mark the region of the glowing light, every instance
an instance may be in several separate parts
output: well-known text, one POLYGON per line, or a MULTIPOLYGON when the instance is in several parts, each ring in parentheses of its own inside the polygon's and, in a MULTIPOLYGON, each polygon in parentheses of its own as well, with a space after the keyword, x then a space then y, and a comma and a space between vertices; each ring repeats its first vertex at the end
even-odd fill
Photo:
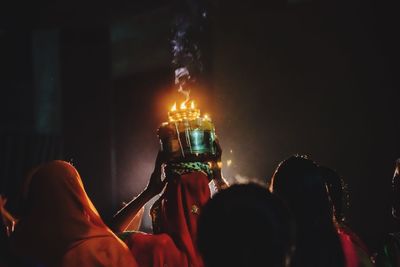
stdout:
POLYGON ((232 162, 233 161, 229 159, 228 161, 227 159, 227 165, 228 167, 231 166, 232 162))
POLYGON ((186 106, 186 102, 182 102, 184 103, 181 103, 180 108, 181 110, 185 110, 187 107, 186 106))
MULTIPOLYGON (((187 100, 178 105, 177 107, 177 103, 175 102, 168 113, 170 123, 171 122, 187 120, 192 120, 196 119, 200 117, 200 110, 196 108, 195 101, 191 100, 189 104, 189 100, 187 100)), ((210 120, 208 117, 204 120, 210 120)))
POLYGON ((210 119, 208 115, 206 114, 205 113, 204 118, 205 120, 209 120, 210 119))
MULTIPOLYGON (((186 106, 187 102, 188 101, 185 101, 181 103, 179 108, 180 110, 184 110, 188 109, 187 104, 186 106)), ((172 112, 176 112, 177 110, 177 103, 175 102, 173 106, 172 106, 170 111, 172 112)), ((195 102, 193 101, 191 101, 190 105, 190 109, 195 109, 195 102)))
POLYGON ((231 148, 230 153, 233 154, 233 150, 231 148))

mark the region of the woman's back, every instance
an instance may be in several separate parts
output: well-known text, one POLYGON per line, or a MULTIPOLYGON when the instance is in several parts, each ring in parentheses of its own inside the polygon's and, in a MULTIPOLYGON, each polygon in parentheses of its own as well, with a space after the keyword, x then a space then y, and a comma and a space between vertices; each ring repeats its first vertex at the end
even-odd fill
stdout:
POLYGON ((15 254, 30 261, 42 264, 46 266, 129 266, 136 267, 136 263, 126 246, 120 241, 102 221, 97 211, 85 192, 79 173, 71 164, 61 161, 53 161, 36 168, 27 179, 25 185, 22 200, 22 213, 12 238, 12 243, 15 254))
POLYGON ((324 179, 321 176, 317 165, 313 162, 304 157, 294 156, 280 163, 272 179, 271 190, 286 202, 294 215, 297 227, 296 244, 296 252, 293 261, 293 267, 342 267, 346 266, 341 242, 333 218, 333 210, 328 196, 324 179))

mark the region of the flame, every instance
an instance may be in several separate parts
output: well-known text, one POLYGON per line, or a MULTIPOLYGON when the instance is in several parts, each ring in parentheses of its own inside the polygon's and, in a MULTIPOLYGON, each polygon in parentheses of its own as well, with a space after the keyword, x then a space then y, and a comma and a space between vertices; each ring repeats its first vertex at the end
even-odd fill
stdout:
POLYGON ((180 108, 181 110, 185 110, 187 108, 186 105, 186 101, 182 103, 181 102, 180 108))
MULTIPOLYGON (((191 100, 189 104, 189 101, 187 100, 178 105, 177 107, 177 102, 175 102, 168 113, 170 122, 186 120, 192 120, 196 119, 200 117, 200 110, 196 108, 195 101, 191 100)), ((208 116, 206 120, 209 120, 208 116)))
MULTIPOLYGON (((182 110, 186 110, 188 108, 187 105, 187 101, 185 101, 181 103, 179 109, 182 110)), ((171 107, 170 111, 173 112, 177 111, 177 104, 176 101, 172 107, 171 107)), ((192 100, 190 104, 190 109, 195 109, 195 102, 192 100)))
POLYGON ((206 114, 205 113, 204 118, 205 120, 209 120, 210 119, 208 115, 206 114))

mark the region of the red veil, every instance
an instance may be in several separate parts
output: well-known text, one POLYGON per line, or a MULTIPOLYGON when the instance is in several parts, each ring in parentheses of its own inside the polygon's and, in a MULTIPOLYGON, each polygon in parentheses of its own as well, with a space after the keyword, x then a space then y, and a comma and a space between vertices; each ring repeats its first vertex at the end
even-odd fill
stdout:
POLYGON ((203 263, 196 246, 197 223, 199 215, 203 207, 210 198, 209 179, 205 173, 200 171, 196 171, 180 175, 176 174, 170 174, 174 177, 169 177, 169 181, 164 192, 158 201, 158 234, 132 234, 126 241, 129 247, 140 267, 176 266, 183 267, 202 267, 203 263))
POLYGON ((108 266, 112 267, 123 266, 134 267, 138 266, 124 243, 117 238, 103 222, 94 206, 85 192, 82 181, 78 172, 71 164, 63 161, 53 161, 36 168, 26 180, 24 194, 22 202, 24 211, 15 229, 12 239, 13 250, 19 256, 37 263, 41 263, 47 266, 66 266, 70 267, 79 266, 91 267, 96 266, 108 266))

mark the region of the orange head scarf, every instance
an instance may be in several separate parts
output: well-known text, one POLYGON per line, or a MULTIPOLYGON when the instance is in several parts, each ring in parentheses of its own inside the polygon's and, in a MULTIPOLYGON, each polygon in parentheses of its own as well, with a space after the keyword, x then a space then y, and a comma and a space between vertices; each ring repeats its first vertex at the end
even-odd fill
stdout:
POLYGON ((78 171, 70 164, 63 161, 53 161, 37 167, 28 177, 25 184, 22 203, 23 207, 23 213, 17 226, 13 238, 13 246, 15 253, 41 263, 52 266, 73 266, 77 264, 84 266, 137 266, 135 261, 124 244, 120 241, 103 222, 94 206, 85 192, 83 184, 78 171), (101 254, 106 252, 108 256, 101 254))

